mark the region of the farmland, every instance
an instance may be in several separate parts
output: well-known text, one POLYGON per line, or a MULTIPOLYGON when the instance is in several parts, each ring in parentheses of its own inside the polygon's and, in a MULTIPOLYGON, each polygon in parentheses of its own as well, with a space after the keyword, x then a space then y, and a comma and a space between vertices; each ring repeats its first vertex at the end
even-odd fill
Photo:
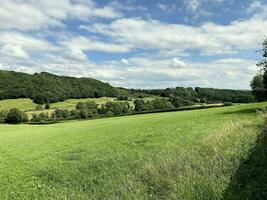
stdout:
POLYGON ((265 107, 267 103, 255 103, 235 106, 202 110, 151 114, 84 121, 78 121, 48 125, 0 125, 0 199, 204 199, 250 199, 254 197, 261 199, 266 191, 266 154, 264 154, 264 145, 266 145, 266 138, 264 134, 263 120, 256 110, 265 107))

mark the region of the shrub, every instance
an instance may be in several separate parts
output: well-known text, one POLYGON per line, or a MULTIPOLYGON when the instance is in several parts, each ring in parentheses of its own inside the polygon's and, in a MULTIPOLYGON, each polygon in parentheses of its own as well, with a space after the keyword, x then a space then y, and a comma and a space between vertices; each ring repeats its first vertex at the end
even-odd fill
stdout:
POLYGON ((45 105, 45 109, 50 109, 50 103, 48 101, 45 105))
POLYGON ((227 106, 232 106, 234 104, 231 102, 226 102, 222 105, 227 106))
POLYGON ((76 109, 79 110, 84 109, 93 110, 97 110, 98 105, 94 102, 93 101, 89 101, 87 102, 78 102, 76 106, 76 109))
POLYGON ((171 102, 173 105, 173 106, 177 108, 182 107, 189 106, 193 105, 193 102, 190 100, 178 97, 173 97, 172 99, 171 97, 171 102))
POLYGON ((171 102, 167 99, 163 98, 158 98, 154 100, 152 100, 152 103, 154 110, 169 109, 175 108, 174 107, 171 102))
POLYGON ((36 113, 32 114, 31 122, 46 122, 51 121, 51 119, 48 113, 46 112, 42 112, 38 114, 36 113))
POLYGON ((128 100, 128 97, 126 96, 120 96, 116 99, 121 101, 125 100, 128 100))
POLYGON ((8 112, 5 110, 0 110, 0 123, 4 123, 5 122, 5 118, 6 118, 8 112))
POLYGON ((5 118, 5 122, 8 123, 14 124, 23 123, 28 121, 28 118, 25 112, 20 111, 16 108, 12 108, 14 109, 10 109, 5 118))
POLYGON ((134 110, 138 112, 146 110, 146 102, 144 100, 140 99, 136 99, 134 102, 134 110))
POLYGON ((70 116, 70 111, 65 109, 57 109, 52 113, 52 117, 54 120, 69 119, 71 115, 70 116))
POLYGON ((36 110, 42 110, 43 109, 42 105, 37 105, 36 108, 36 110))

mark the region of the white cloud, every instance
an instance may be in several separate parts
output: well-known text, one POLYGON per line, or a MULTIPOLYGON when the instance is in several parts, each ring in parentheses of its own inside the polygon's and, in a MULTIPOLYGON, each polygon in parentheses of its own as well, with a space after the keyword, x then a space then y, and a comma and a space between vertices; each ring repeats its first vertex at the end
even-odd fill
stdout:
POLYGON ((35 30, 42 28, 45 28, 53 26, 64 26, 62 21, 71 18, 76 18, 85 20, 93 17, 108 18, 116 18, 122 15, 119 11, 114 10, 113 8, 108 6, 102 7, 98 7, 94 2, 90 0, 86 1, 62 0, 26 0, 22 1, 16 0, 2 0, 0 6, 0 28, 3 29, 35 30))
POLYGON ((167 51, 175 49, 178 52, 185 52, 193 49, 195 50, 199 50, 201 54, 209 55, 220 54, 231 54, 241 50, 245 50, 258 48, 258 46, 262 40, 263 37, 266 33, 267 19, 258 15, 247 20, 241 21, 234 21, 228 25, 223 25, 212 23, 205 23, 198 27, 188 25, 176 24, 168 24, 153 20, 147 20, 128 18, 119 19, 114 21, 110 24, 95 24, 92 26, 88 27, 88 30, 94 32, 109 36, 117 43, 128 44, 131 48, 154 49, 167 50, 167 51))
POLYGON ((262 5, 261 1, 253 1, 247 9, 247 12, 250 13, 251 13, 262 8, 263 5, 262 5))
POLYGON ((196 11, 201 5, 202 4, 200 0, 187 0, 183 3, 185 3, 185 8, 188 10, 192 11, 196 11))
POLYGON ((240 89, 249 89, 249 83, 255 73, 257 72, 256 61, 252 60, 238 59, 234 58, 228 59, 223 59, 207 62, 194 62, 186 60, 186 67, 174 67, 173 61, 180 61, 175 59, 147 57, 137 57, 127 58, 128 65, 123 64, 121 60, 99 63, 101 64, 96 64, 88 60, 78 61, 72 58, 66 58, 64 53, 63 56, 56 56, 51 53, 36 61, 30 59, 22 60, 19 63, 12 59, 0 57, 0 63, 2 64, 2 68, 9 70, 23 71, 30 73, 45 71, 57 74, 80 77, 82 76, 95 78, 109 83, 115 86, 119 86, 131 88, 161 88, 181 86, 192 87, 198 86, 203 87, 231 88, 240 89))
POLYGON ((122 64, 127 65, 129 64, 128 60, 127 60, 124 58, 122 58, 121 61, 122 64))
POLYGON ((178 60, 177 58, 173 58, 172 60, 173 64, 173 66, 178 68, 182 68, 186 67, 186 64, 182 61, 178 60))
POLYGON ((97 51, 107 52, 114 53, 119 53, 128 52, 130 51, 130 47, 126 45, 113 43, 107 43, 95 40, 81 36, 77 36, 60 42, 62 45, 67 47, 76 49, 88 51, 88 50, 97 51))
POLYGON ((23 58, 25 59, 29 57, 29 56, 25 50, 24 51, 21 45, 19 45, 5 44, 1 49, 0 51, 2 55, 14 57, 19 58, 23 58))
POLYGON ((172 4, 174 5, 170 5, 159 3, 158 2, 157 6, 159 9, 166 12, 167 10, 167 12, 171 12, 175 10, 176 6, 177 5, 172 4))
POLYGON ((0 31, 0 45, 9 44, 14 45, 18 45, 20 46, 27 51, 55 51, 59 50, 59 48, 43 39, 32 36, 18 32, 14 31, 0 31))
POLYGON ((83 51, 76 49, 70 49, 66 51, 64 57, 68 59, 73 60, 80 62, 86 61, 87 60, 87 56, 83 51))

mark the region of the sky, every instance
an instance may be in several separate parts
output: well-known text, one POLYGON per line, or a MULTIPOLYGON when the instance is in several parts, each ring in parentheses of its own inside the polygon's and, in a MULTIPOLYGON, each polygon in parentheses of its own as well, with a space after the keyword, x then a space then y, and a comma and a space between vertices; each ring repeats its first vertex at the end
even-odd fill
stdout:
POLYGON ((130 88, 162 88, 182 86, 187 87, 207 87, 237 89, 249 89, 252 77, 260 71, 255 65, 261 58, 261 45, 267 32, 267 0, 123 0, 36 0, 1 0, 0 9, 0 69, 32 73, 44 71, 60 75, 95 78, 109 83, 114 86, 130 88))

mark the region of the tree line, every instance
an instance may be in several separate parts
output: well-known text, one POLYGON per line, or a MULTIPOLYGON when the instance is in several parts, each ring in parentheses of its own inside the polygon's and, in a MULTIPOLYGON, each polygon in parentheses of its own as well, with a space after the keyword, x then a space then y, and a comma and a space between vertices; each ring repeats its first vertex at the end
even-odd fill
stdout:
MULTIPOLYGON (((51 123, 60 121, 65 120, 84 119, 117 116, 150 112, 167 111, 174 111, 179 108, 183 108, 193 105, 193 102, 189 101, 185 101, 184 99, 177 97, 171 98, 158 98, 151 100, 145 101, 142 99, 135 99, 132 107, 128 101, 114 102, 107 102, 104 104, 97 104, 93 101, 83 102, 77 102, 75 109, 56 109, 50 114, 47 112, 33 113, 31 119, 29 119, 26 113, 15 108, 5 111, 4 110, 0 111, 0 122, 5 123, 17 124, 18 123, 51 123)), ((227 107, 228 106, 233 104, 226 103, 227 107)), ((195 107, 188 107, 186 108, 190 109, 195 107)), ((202 108, 205 108, 204 104, 202 108)))

